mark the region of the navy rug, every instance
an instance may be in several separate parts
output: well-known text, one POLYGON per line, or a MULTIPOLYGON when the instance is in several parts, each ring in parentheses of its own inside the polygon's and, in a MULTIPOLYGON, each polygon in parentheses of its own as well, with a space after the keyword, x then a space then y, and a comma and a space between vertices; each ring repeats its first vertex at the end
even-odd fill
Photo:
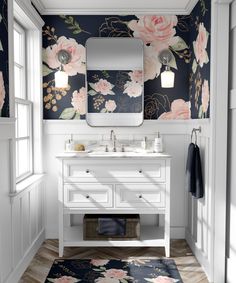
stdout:
POLYGON ((78 283, 76 282, 85 283, 137 283, 175 283, 173 282, 183 283, 175 263, 173 259, 136 259, 124 260, 87 259, 65 260, 58 259, 54 261, 45 283, 78 283))

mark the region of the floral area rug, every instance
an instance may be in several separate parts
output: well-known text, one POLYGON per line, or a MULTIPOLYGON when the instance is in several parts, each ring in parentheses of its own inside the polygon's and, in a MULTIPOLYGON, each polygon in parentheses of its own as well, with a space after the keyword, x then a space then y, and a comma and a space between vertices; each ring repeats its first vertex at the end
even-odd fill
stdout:
POLYGON ((54 261, 45 283, 53 282, 54 283, 94 283, 144 283, 183 283, 175 263, 173 259, 141 259, 119 260, 88 259, 64 260, 58 259, 54 261))

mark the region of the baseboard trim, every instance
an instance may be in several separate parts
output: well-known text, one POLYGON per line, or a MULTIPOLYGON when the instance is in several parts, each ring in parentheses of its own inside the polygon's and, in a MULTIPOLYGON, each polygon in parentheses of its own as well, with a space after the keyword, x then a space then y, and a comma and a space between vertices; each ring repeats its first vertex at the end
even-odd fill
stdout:
POLYGON ((188 229, 186 229, 185 237, 187 242, 189 245, 192 251, 195 256, 206 274, 209 281, 213 283, 213 277, 210 263, 207 257, 203 253, 199 247, 197 247, 196 243, 193 238, 188 229))
POLYGON ((14 283, 18 282, 26 269, 29 265, 31 261, 42 244, 45 239, 45 230, 43 229, 38 235, 37 237, 31 245, 21 260, 17 265, 15 269, 12 272, 5 283, 14 283))

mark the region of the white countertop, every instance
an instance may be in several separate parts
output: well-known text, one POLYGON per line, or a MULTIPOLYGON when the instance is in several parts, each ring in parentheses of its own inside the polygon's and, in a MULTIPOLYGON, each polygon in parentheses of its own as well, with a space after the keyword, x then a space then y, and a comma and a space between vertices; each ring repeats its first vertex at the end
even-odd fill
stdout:
POLYGON ((96 151, 93 151, 89 152, 64 152, 57 155, 56 158, 61 159, 69 159, 74 158, 72 159, 81 158, 100 158, 105 159, 112 158, 110 159, 117 158, 121 159, 126 158, 171 158, 171 155, 168 154, 164 152, 163 153, 145 152, 147 151, 141 152, 110 152, 96 151))

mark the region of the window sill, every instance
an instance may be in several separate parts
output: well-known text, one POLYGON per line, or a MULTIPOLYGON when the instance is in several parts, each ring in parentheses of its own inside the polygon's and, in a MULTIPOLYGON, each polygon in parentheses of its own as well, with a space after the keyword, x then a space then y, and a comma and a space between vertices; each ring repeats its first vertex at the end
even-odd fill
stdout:
POLYGON ((17 196, 28 189, 31 185, 35 184, 40 181, 44 178, 45 174, 34 174, 32 175, 20 182, 16 184, 16 191, 12 193, 9 194, 10 197, 15 197, 17 196))

